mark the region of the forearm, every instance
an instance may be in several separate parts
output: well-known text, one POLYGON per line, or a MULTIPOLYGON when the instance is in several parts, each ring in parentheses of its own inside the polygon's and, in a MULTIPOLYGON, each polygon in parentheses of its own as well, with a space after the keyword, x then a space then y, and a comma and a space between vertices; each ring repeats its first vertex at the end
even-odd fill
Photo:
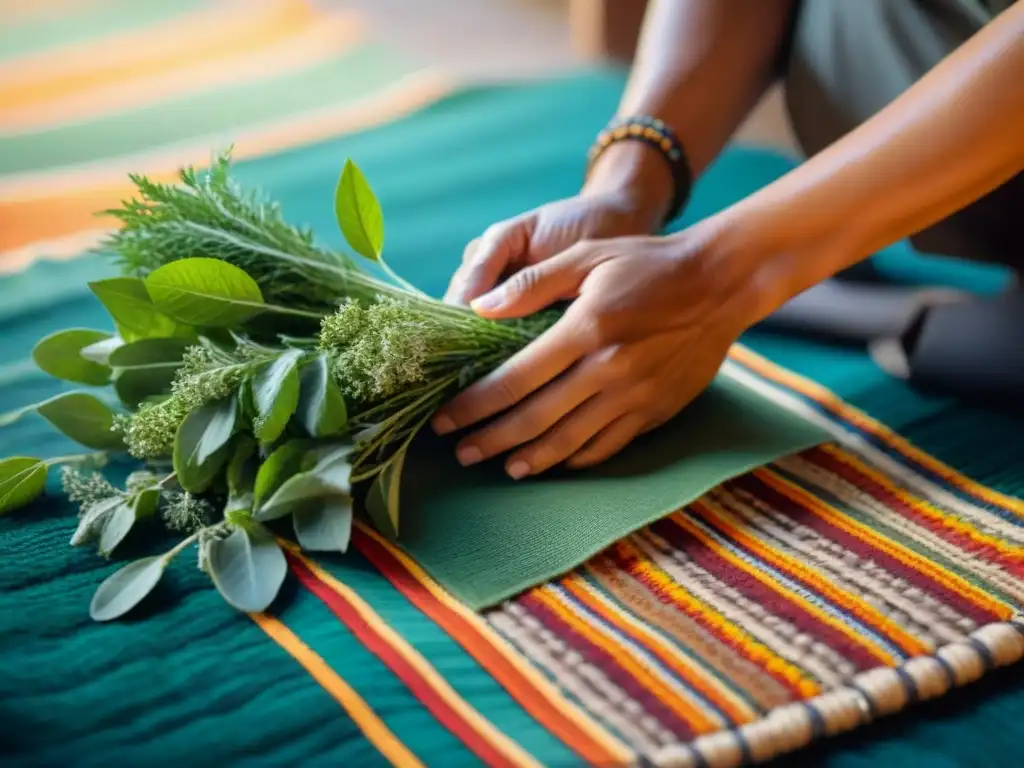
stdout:
MULTIPOLYGON (((642 114, 658 117, 672 128, 685 148, 693 173, 698 176, 713 160, 772 81, 794 0, 652 0, 645 21, 637 55, 618 113, 623 116, 642 114)), ((671 198, 671 179, 663 160, 653 150, 634 142, 621 142, 608 149, 592 170, 586 190, 629 187, 664 212, 671 198)))
POLYGON ((947 58, 898 99, 854 131, 783 178, 736 206, 735 219, 761 221, 759 240, 774 243, 764 251, 770 262, 757 267, 770 289, 764 312, 771 311, 793 296, 892 243, 916 233, 945 218, 988 193, 1024 169, 1024 4, 1016 4, 947 58))

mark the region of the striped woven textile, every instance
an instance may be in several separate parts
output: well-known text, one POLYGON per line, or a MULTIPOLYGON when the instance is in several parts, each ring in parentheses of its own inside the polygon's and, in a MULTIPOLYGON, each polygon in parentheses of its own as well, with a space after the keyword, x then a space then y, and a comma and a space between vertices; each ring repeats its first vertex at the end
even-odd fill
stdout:
MULTIPOLYGON (((693 504, 611 547, 568 575, 534 589, 479 617, 450 597, 404 554, 368 529, 358 530, 354 546, 394 587, 473 658, 530 715, 581 762, 596 765, 732 766, 769 759, 822 737, 848 731, 922 700, 931 699, 1024 657, 1024 502, 980 486, 914 449, 873 419, 744 348, 735 349, 729 367, 754 387, 827 423, 837 439, 724 484, 693 504)), ((482 762, 491 765, 550 765, 550 755, 512 740, 458 695, 417 650, 335 574, 295 553, 289 561, 300 582, 482 762)), ((335 697, 382 754, 398 764, 431 764, 427 755, 414 755, 343 682, 344 668, 332 669, 276 618, 254 615, 253 619, 335 697)))
POLYGON ((132 191, 126 174, 136 172, 169 181, 181 165, 206 163, 212 149, 233 144, 238 160, 284 150, 401 116, 451 91, 453 83, 449 75, 417 65, 401 53, 372 41, 366 19, 339 4, 306 0, 6 0, 0 4, 0 253, 3 272, 22 267, 38 253, 69 257, 94 244, 108 223, 95 216, 132 191))

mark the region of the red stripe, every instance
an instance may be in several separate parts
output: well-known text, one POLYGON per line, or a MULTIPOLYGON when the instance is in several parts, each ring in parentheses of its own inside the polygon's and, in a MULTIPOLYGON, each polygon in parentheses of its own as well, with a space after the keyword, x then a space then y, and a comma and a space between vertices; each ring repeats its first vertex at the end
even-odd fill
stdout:
MULTIPOLYGON (((656 583, 647 578, 635 565, 640 560, 636 556, 622 554, 617 547, 612 547, 604 552, 616 568, 629 576, 664 604, 669 605, 683 613, 703 628, 709 636, 713 637, 744 660, 755 665, 761 672, 773 678, 793 694, 795 699, 802 699, 803 695, 798 684, 750 657, 742 646, 727 634, 719 631, 699 613, 689 611, 656 583)), ((703 600, 694 598, 696 602, 706 605, 703 600)), ((681 589, 686 589, 683 585, 673 581, 681 589)), ((757 644, 763 646, 762 642, 754 640, 757 644)), ((709 605, 709 610, 715 610, 709 605)), ((773 651, 767 650, 774 655, 773 651)))
MULTIPOLYGON (((879 658, 841 631, 823 622, 790 598, 766 585, 752 575, 736 566, 679 526, 669 521, 660 521, 652 527, 655 533, 686 554, 696 564, 722 582, 736 589, 745 597, 764 607, 773 614, 789 622, 800 632, 808 635, 832 648, 862 671, 879 666, 879 658)), ((761 561, 754 554, 747 552, 747 556, 761 561)), ((743 548, 738 542, 731 540, 732 545, 743 548)), ((701 517, 706 524, 711 525, 709 521, 701 517)), ((840 606, 836 609, 846 613, 840 606)))
POLYGON ((1024 565, 1019 558, 1014 558, 1003 553, 989 543, 976 540, 963 532, 946 526, 941 521, 930 517, 919 510, 882 485, 859 472, 855 468, 824 451, 814 450, 812 461, 834 473, 861 490, 877 498, 889 508, 903 517, 936 534, 962 551, 971 555, 981 557, 1018 577, 1024 577, 1024 565))
POLYGON ((692 740, 695 734, 687 722, 681 719, 654 694, 648 690, 628 672, 618 665, 615 658, 565 622, 530 591, 516 599, 516 603, 525 609, 557 637, 579 653, 628 696, 643 707, 644 712, 653 716, 672 733, 684 741, 692 740))
POLYGON ((363 618, 349 601, 322 581, 303 563, 291 554, 287 554, 290 566, 302 584, 321 600, 345 625, 362 644, 380 659, 443 726, 465 744, 468 749, 489 766, 511 766, 515 765, 474 730, 433 688, 408 661, 404 658, 363 618))
POLYGON ((1003 618, 972 602, 960 594, 869 542, 845 531, 817 515, 805 509, 796 502, 753 475, 748 475, 731 482, 801 524, 805 525, 826 538, 839 544, 859 557, 874 562, 888 573, 901 578, 978 623, 984 624, 1003 618))
POLYGON ((618 759, 541 694, 519 669, 494 647, 493 641, 472 624, 437 598, 405 568, 391 552, 373 537, 354 527, 353 542, 359 551, 415 606, 439 626, 473 658, 540 724, 590 765, 608 765, 618 759))

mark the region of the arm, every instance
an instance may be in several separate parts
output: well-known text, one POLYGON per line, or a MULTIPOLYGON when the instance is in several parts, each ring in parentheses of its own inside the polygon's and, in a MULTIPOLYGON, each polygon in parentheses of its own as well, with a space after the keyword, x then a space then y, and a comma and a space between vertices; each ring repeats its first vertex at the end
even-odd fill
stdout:
MULTIPOLYGON (((622 116, 644 114, 659 117, 673 128, 686 150, 694 174, 698 176, 714 158, 772 82, 793 6, 793 0, 653 0, 648 8, 634 65, 617 113, 622 116)), ((652 150, 632 142, 622 142, 608 149, 595 165, 583 193, 626 188, 652 210, 656 227, 669 205, 671 179, 662 159, 652 150)))
POLYGON ((738 238, 757 243, 757 253, 740 254, 744 249, 737 242, 735 258, 749 261, 739 270, 754 274, 761 288, 759 320, 799 293, 887 245, 918 232, 963 208, 1024 170, 1024 4, 1018 2, 943 61, 903 95, 856 130, 776 182, 725 212, 725 220, 737 222, 738 238))

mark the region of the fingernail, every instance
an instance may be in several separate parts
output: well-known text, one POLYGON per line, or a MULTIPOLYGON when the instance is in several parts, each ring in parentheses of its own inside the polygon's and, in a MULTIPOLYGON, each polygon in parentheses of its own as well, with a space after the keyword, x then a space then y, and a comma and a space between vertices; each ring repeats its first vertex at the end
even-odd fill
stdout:
POLYGON ((441 435, 447 434, 455 430, 456 426, 453 420, 449 417, 445 415, 437 415, 432 422, 432 427, 436 434, 441 435))
POLYGON ((482 460, 482 452, 478 447, 470 445, 457 449, 456 453, 456 457, 459 463, 464 467, 474 465, 482 460))
POLYGON ((505 292, 502 288, 498 288, 472 301, 471 305, 474 309, 491 310, 497 309, 505 303, 505 292))
POLYGON ((530 466, 524 461, 518 460, 511 463, 507 468, 507 472, 512 479, 519 480, 530 474, 530 466))

